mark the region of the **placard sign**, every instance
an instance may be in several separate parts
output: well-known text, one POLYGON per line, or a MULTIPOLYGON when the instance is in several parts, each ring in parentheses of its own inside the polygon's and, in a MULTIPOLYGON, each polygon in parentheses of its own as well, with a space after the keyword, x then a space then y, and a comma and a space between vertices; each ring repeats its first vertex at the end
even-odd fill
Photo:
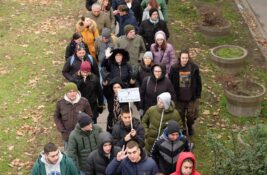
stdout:
POLYGON ((121 89, 118 94, 119 102, 122 103, 131 102, 135 102, 140 101, 140 95, 139 88, 129 88, 125 89, 121 89))

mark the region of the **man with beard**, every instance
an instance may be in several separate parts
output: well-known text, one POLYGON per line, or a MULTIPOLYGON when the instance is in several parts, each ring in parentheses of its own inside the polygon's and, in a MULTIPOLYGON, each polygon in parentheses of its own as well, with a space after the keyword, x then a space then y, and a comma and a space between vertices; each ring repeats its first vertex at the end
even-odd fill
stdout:
POLYGON ((73 162, 69 157, 59 150, 57 146, 53 143, 50 142, 45 145, 43 151, 40 155, 38 159, 35 163, 32 170, 31 175, 45 175, 49 174, 66 175, 79 175, 79 173, 76 167, 73 162))

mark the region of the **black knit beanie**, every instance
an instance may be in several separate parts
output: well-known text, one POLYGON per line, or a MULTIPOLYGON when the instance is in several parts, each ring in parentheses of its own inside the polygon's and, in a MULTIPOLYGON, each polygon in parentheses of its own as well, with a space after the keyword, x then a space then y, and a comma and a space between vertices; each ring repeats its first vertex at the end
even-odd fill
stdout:
POLYGON ((151 8, 149 11, 149 15, 151 18, 152 13, 156 11, 159 15, 158 10, 157 8, 151 8))
POLYGON ((169 123, 168 124, 167 127, 166 132, 168 135, 174 133, 174 132, 178 132, 179 133, 180 128, 178 122, 174 121, 175 120, 171 120, 167 122, 169 123))
POLYGON ((92 118, 87 114, 83 112, 80 112, 78 115, 78 122, 81 128, 82 128, 92 123, 92 118))

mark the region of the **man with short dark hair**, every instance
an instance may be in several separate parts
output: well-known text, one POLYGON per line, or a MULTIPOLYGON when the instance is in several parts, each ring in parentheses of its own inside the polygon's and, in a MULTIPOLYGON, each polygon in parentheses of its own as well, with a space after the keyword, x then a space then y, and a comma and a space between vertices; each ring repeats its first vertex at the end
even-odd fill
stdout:
POLYGON ((126 144, 126 149, 121 151, 117 154, 117 157, 113 159, 106 169, 106 174, 109 175, 113 174, 134 175, 139 174, 154 175, 158 172, 158 168, 155 162, 152 158, 146 156, 145 151, 141 148, 140 147, 138 143, 132 140, 126 144))
POLYGON ((139 120, 135 118, 130 115, 130 110, 128 105, 122 105, 121 108, 121 120, 117 122, 114 126, 112 131, 112 135, 114 139, 114 144, 122 148, 126 143, 132 139, 136 140, 142 148, 145 144, 145 131, 143 126, 139 120))
POLYGON ((40 155, 38 159, 35 163, 32 169, 31 175, 50 175, 54 174, 61 175, 79 175, 79 173, 75 165, 71 159, 59 150, 57 146, 53 143, 49 142, 44 146, 44 150, 43 151, 40 155))
POLYGON ((127 5, 122 4, 124 5, 119 5, 118 7, 118 11, 119 17, 118 15, 119 29, 119 33, 117 35, 118 37, 124 35, 124 27, 128 24, 130 24, 134 26, 136 31, 138 31, 138 24, 136 19, 132 11, 133 10, 130 10, 127 6, 127 5))

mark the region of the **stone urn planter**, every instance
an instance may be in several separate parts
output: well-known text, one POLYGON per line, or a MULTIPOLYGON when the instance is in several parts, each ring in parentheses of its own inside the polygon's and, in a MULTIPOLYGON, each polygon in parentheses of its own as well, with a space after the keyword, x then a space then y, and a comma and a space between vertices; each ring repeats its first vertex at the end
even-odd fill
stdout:
POLYGON ((224 24, 225 25, 219 26, 208 26, 203 24, 203 22, 199 22, 198 24, 198 28, 201 33, 208 38, 215 38, 228 35, 230 32, 231 27, 231 23, 229 21, 225 21, 224 24))
POLYGON ((199 7, 199 15, 201 16, 201 20, 199 21, 197 26, 198 26, 199 31, 204 34, 207 38, 215 38, 227 35, 230 33, 231 26, 231 22, 228 21, 222 16, 221 11, 217 6, 213 6, 205 5, 201 7, 199 7))
POLYGON ((245 48, 239 46, 231 45, 221 45, 211 49, 211 59, 222 71, 223 72, 229 74, 237 74, 241 72, 244 67, 246 58, 247 58, 248 52, 245 48))
POLYGON ((261 102, 263 101, 266 90, 265 86, 262 85, 254 82, 248 81, 235 81, 231 86, 224 89, 224 93, 227 101, 226 107, 229 113, 230 113, 235 116, 240 117, 244 116, 245 117, 255 117, 259 115, 261 111, 261 102))

